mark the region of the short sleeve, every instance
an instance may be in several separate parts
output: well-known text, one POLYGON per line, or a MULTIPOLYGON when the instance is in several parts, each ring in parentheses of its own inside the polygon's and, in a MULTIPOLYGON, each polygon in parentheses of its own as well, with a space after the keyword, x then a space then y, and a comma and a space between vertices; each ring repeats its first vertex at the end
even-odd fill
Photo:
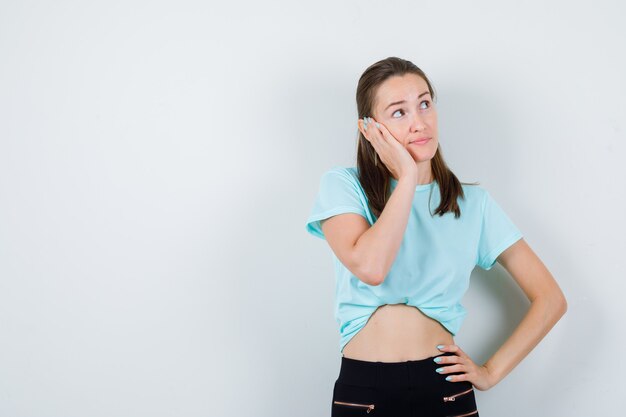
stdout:
POLYGON ((338 214, 347 213, 354 213, 362 215, 367 220, 367 215, 361 190, 358 184, 358 180, 341 168, 333 168, 323 174, 320 181, 318 193, 311 211, 306 223, 306 230, 313 235, 325 240, 320 224, 321 220, 325 219, 338 214))
POLYGON ((481 229, 478 247, 477 260, 476 264, 485 270, 491 269, 495 263, 498 256, 506 249, 518 240, 523 237, 521 232, 489 193, 485 189, 485 194, 483 204, 481 229))

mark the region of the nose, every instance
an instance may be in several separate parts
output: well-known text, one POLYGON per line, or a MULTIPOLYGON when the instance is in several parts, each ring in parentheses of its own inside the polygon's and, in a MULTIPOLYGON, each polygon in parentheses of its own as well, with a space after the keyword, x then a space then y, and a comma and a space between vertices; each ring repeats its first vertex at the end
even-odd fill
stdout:
POLYGON ((411 126, 411 130, 414 131, 421 131, 425 129, 425 124, 419 114, 415 114, 412 120, 411 126))

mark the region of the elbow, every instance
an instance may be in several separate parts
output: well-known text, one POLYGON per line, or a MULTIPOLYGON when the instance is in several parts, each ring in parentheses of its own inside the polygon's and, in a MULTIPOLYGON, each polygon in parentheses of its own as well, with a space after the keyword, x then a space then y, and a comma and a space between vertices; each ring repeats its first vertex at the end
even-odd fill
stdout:
POLYGON ((384 281, 384 277, 383 277, 380 275, 376 275, 370 279, 370 284, 368 285, 377 286, 381 285, 384 281))
POLYGON ((377 286, 383 283, 385 279, 385 274, 381 273, 378 269, 369 267, 362 268, 358 277, 364 282, 369 285, 373 286, 377 286))
POLYGON ((558 288, 552 298, 552 303, 558 311, 559 317, 561 317, 567 312, 568 306, 567 301, 564 294, 560 288, 558 288))
POLYGON ((371 285, 377 286, 382 284, 385 280, 388 274, 387 270, 378 270, 372 275, 371 276, 371 285))
POLYGON ((359 254, 351 259, 351 263, 356 276, 363 282, 372 286, 377 286, 383 283, 388 273, 388 269, 378 257, 367 254, 359 254))
POLYGON ((568 308, 568 304, 566 299, 563 293, 561 292, 558 299, 559 310, 560 312, 560 316, 562 316, 566 313, 568 308))
POLYGON ((556 316, 556 320, 558 320, 563 316, 564 316, 567 311, 568 307, 567 301, 563 293, 559 289, 549 300, 548 305, 551 306, 554 316, 556 316))
POLYGON ((547 293, 532 300, 533 304, 541 305, 545 319, 555 324, 566 313, 568 308, 567 301, 564 295, 560 290, 547 293))

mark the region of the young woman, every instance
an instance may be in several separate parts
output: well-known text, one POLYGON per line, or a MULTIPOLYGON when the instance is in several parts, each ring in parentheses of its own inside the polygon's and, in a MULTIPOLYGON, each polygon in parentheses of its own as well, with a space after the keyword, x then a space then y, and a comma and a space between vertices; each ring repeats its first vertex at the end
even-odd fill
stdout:
POLYGON ((525 241, 520 231, 485 189, 477 184, 461 183, 444 162, 439 141, 434 91, 425 73, 411 62, 394 56, 371 65, 362 75, 357 86, 358 128, 357 167, 334 167, 323 174, 318 195, 306 226, 310 233, 327 241, 334 255, 336 279, 335 317, 340 326, 342 359, 338 377, 334 385, 331 412, 333 417, 371 414, 379 416, 479 416, 473 389, 487 390, 503 379, 539 342, 567 310, 565 297, 549 271, 525 241), (526 315, 502 346, 483 364, 476 364, 453 340, 467 312, 459 302, 468 287, 470 274, 476 265, 488 271, 498 260, 530 299, 530 307, 526 315))

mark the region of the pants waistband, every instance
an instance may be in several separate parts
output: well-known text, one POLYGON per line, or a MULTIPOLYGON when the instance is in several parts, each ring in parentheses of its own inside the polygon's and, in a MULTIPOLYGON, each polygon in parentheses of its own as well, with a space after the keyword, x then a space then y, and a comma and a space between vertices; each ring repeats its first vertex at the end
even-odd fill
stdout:
POLYGON ((428 380, 441 379, 450 374, 444 375, 438 374, 435 370, 442 365, 436 363, 433 359, 438 356, 449 356, 455 354, 451 352, 446 352, 428 358, 417 360, 412 360, 397 362, 366 361, 344 357, 342 355, 340 371, 336 382, 352 385, 370 387, 374 387, 382 385, 387 386, 412 387, 423 385, 428 380))

